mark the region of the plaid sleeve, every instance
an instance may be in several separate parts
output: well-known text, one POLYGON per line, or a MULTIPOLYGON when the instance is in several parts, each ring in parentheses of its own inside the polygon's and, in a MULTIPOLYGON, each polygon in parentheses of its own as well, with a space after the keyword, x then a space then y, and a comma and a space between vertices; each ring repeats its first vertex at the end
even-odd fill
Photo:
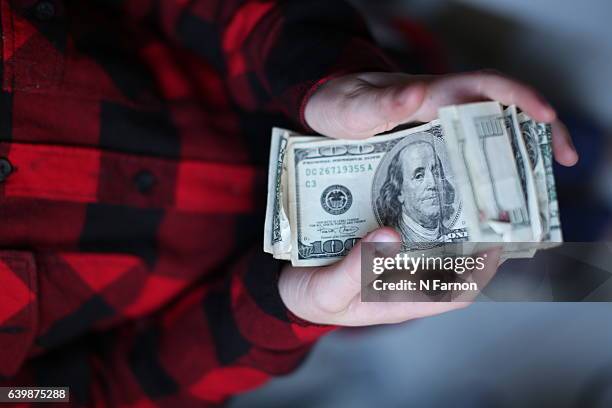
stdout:
POLYGON ((192 1, 170 0, 156 3, 154 10, 144 11, 140 0, 122 0, 125 8, 131 16, 154 17, 154 21, 166 36, 200 56, 223 76, 234 101, 246 111, 264 110, 281 111, 304 126, 303 109, 309 95, 326 81, 337 76, 357 72, 395 70, 394 66, 372 42, 365 24, 356 10, 343 1, 315 0, 196 0, 192 1))
POLYGON ((260 386, 271 377, 289 372, 299 364, 317 338, 333 328, 328 326, 303 325, 290 317, 280 298, 277 288, 277 276, 281 263, 255 250, 236 263, 230 276, 211 284, 205 284, 191 291, 177 303, 153 317, 108 336, 108 342, 101 349, 105 352, 96 355, 93 366, 97 367, 95 377, 102 377, 101 385, 117 394, 104 396, 111 399, 114 406, 189 406, 204 403, 217 404, 236 394, 260 386))

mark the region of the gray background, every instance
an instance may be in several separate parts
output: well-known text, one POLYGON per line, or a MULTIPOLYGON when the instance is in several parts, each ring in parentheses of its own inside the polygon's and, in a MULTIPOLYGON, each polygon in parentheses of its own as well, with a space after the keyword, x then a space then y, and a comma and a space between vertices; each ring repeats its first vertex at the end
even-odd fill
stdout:
MULTIPOLYGON (((478 303, 467 309, 435 317, 393 326, 338 331, 324 338, 297 372, 272 381, 265 387, 235 399, 231 407, 368 407, 372 406, 541 407, 612 406, 612 304, 545 303, 505 304, 478 303)), ((543 92, 568 117, 588 124, 587 129, 574 132, 575 138, 581 138, 583 149, 598 151, 598 161, 585 154, 581 172, 557 175, 565 194, 561 199, 561 211, 568 214, 566 224, 571 233, 572 223, 581 224, 581 207, 599 229, 587 227, 575 237, 610 240, 609 218, 604 216, 612 206, 612 170, 609 137, 612 127, 612 2, 608 0, 551 0, 373 1, 361 0, 354 2, 366 12, 379 39, 390 47, 398 44, 397 39, 384 22, 388 16, 404 15, 425 23, 446 44, 454 70, 489 67, 498 69, 531 83, 543 92)))

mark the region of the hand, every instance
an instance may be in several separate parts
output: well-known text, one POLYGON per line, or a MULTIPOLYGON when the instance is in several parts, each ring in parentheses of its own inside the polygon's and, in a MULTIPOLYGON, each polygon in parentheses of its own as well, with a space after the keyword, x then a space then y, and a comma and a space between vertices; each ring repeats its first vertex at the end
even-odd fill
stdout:
POLYGON ((361 139, 392 129, 401 124, 412 122, 426 122, 436 119, 438 107, 486 100, 496 100, 505 105, 515 104, 535 120, 553 124, 553 150, 556 161, 565 166, 573 166, 578 160, 578 156, 566 127, 557 119, 554 109, 532 88, 515 80, 491 71, 474 72, 439 76, 422 76, 397 73, 365 73, 349 75, 331 80, 315 92, 308 101, 305 108, 305 118, 308 125, 317 132, 330 137, 349 139, 361 139))
MULTIPOLYGON (((427 122, 437 118, 438 107, 492 99, 507 105, 515 104, 535 120, 553 124, 553 151, 556 159, 561 165, 572 166, 579 160, 566 127, 557 119, 554 109, 531 87, 497 73, 488 71, 477 72, 440 76, 417 76, 394 73, 366 73, 349 75, 331 80, 315 92, 306 103, 305 120, 312 129, 326 136, 347 139, 361 139, 390 130, 401 124, 413 122, 427 122)), ((360 301, 360 242, 343 260, 332 266, 317 268, 297 268, 286 264, 279 281, 280 294, 287 307, 298 317, 315 323, 353 326, 392 323, 433 315, 467 306, 470 302, 366 303, 360 301)), ((390 228, 381 228, 365 236, 363 242, 400 242, 399 234, 390 228)), ((500 252, 495 250, 488 253, 484 276, 493 276, 497 268, 500 252)))
MULTIPOLYGON (((352 249, 350 253, 338 263, 325 267, 293 267, 287 264, 282 271, 279 282, 280 295, 288 309, 298 317, 314 323, 347 326, 359 326, 388 323, 395 323, 438 314, 467 306, 471 302, 361 302, 360 296, 361 286, 361 242, 400 242, 400 235, 391 228, 384 227, 370 233, 352 249)), ((494 275, 499 263, 500 249, 487 251, 485 267, 479 274, 479 282, 485 284, 494 275)))

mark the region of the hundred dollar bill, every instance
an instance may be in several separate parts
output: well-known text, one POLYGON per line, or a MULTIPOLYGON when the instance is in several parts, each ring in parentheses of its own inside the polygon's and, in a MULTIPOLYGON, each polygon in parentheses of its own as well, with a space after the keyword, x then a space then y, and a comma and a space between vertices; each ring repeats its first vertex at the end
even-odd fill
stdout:
POLYGON ((393 227, 401 234, 405 250, 440 248, 441 243, 505 243, 503 258, 533 256, 535 250, 542 247, 541 241, 560 242, 561 238, 550 145, 550 127, 536 123, 512 106, 504 110, 496 101, 441 108, 440 120, 364 140, 338 140, 315 136, 302 136, 284 129, 273 129, 270 157, 268 203, 264 236, 264 250, 297 266, 313 266, 333 263, 347 254, 357 241, 369 232, 383 225, 393 227))
POLYGON ((523 113, 519 113, 517 116, 521 131, 527 147, 529 162, 534 173, 537 194, 536 198, 539 204, 540 212, 540 216, 543 232, 541 241, 545 242, 559 243, 563 241, 557 197, 556 186, 553 169, 552 134, 552 130, 550 124, 544 124, 533 121, 530 117, 523 113))
MULTIPOLYGON (((439 118, 445 130, 449 155, 465 208, 466 217, 473 240, 479 242, 498 242, 501 235, 503 242, 524 242, 533 240, 527 201, 521 183, 516 157, 521 157, 521 152, 513 150, 501 105, 497 103, 478 103, 445 107, 439 110, 439 118)), ((520 163, 521 171, 524 166, 520 163)))
POLYGON ((521 130, 516 106, 510 106, 504 112, 504 117, 507 130, 510 137, 512 147, 523 192, 528 209, 532 235, 532 241, 540 241, 543 236, 543 229, 540 214, 540 204, 537 198, 538 193, 534 170, 529 157, 528 147, 521 130))
POLYGON ((291 260, 294 265, 321 265, 333 262, 344 256, 362 236, 382 225, 394 227, 402 236, 404 243, 419 245, 433 243, 466 241, 468 236, 460 197, 449 161, 442 130, 438 120, 421 126, 369 139, 357 141, 324 139, 292 142, 288 148, 287 165, 289 179, 288 200, 289 223, 291 227, 291 260))
POLYGON ((285 206, 282 204, 284 187, 283 186, 283 172, 283 163, 287 145, 287 138, 283 133, 288 132, 278 128, 273 128, 269 161, 268 178, 268 196, 264 232, 264 251, 275 254, 285 254, 290 251, 289 240, 290 234, 290 230, 288 218, 284 210, 285 206))
POLYGON ((287 211, 287 191, 288 187, 287 182, 288 173, 285 160, 289 139, 293 141, 307 141, 321 139, 320 137, 316 137, 300 136, 296 133, 285 129, 277 128, 273 128, 269 161, 268 180, 268 193, 266 214, 264 232, 264 251, 270 253, 275 254, 277 258, 289 260, 291 251, 291 233, 287 211))

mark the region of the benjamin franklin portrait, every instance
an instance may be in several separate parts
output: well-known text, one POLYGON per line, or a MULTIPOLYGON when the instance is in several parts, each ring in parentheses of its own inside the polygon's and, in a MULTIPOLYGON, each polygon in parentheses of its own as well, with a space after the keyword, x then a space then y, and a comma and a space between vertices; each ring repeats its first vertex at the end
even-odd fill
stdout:
POLYGON ((445 176, 444 167, 433 143, 423 138, 417 138, 399 146, 396 152, 391 151, 391 158, 386 169, 386 174, 381 175, 382 185, 379 189, 375 204, 378 217, 381 224, 393 227, 401 234, 404 242, 442 242, 451 230, 446 226, 456 212, 455 203, 455 189, 445 176))

